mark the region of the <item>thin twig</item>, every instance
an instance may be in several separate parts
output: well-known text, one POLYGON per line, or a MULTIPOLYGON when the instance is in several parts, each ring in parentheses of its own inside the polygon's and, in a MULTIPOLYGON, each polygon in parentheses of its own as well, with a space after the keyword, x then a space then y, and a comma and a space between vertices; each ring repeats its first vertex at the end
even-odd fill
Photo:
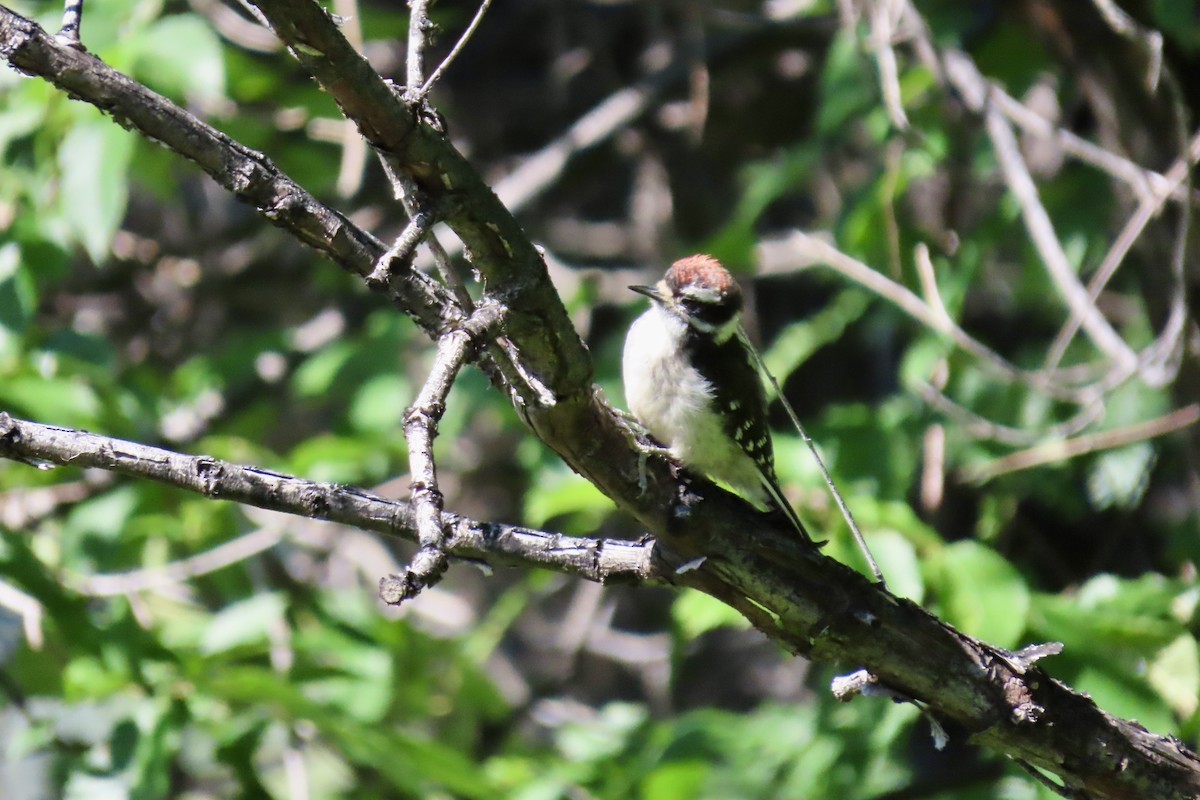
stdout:
POLYGON ((869 14, 870 26, 869 42, 878 66, 880 87, 885 107, 894 126, 901 131, 908 131, 909 124, 902 102, 896 56, 892 46, 897 18, 901 12, 894 0, 875 0, 869 14))
POLYGON ((990 440, 1011 446, 1026 447, 1050 437, 1060 437, 1074 435, 1102 417, 1104 412, 1103 393, 1098 388, 1092 401, 1081 403, 1078 411, 1068 419, 1048 427, 1031 430, 1004 425, 988 419, 966 408, 948 397, 937 387, 928 383, 918 383, 913 386, 914 392, 929 406, 943 415, 955 421, 965 433, 975 439, 990 440))
POLYGON ((940 329, 944 330, 954 326, 953 320, 947 310, 938 288, 935 271, 928 246, 923 242, 917 244, 914 248, 914 259, 925 302, 931 312, 940 322, 940 329))
POLYGON ((65 509, 79 504, 92 497, 111 488, 116 480, 111 473, 97 471, 85 473, 82 480, 59 483, 43 486, 15 487, 0 493, 0 527, 15 530, 31 529, 44 519, 65 509))
MULTIPOLYGON (((251 204, 273 224, 289 230, 297 240, 321 252, 347 270, 358 275, 368 275, 385 246, 334 209, 324 205, 284 173, 271 160, 236 141, 166 99, 86 53, 57 45, 42 28, 0 6, 0 31, 4 32, 0 52, 9 64, 26 73, 40 76, 62 90, 95 105, 152 141, 160 142, 201 168, 230 193, 251 204)), ((441 331, 452 312, 449 294, 429 277, 414 271, 406 281, 395 282, 389 294, 427 332, 441 331)))
POLYGON ((456 300, 465 313, 469 314, 475 311, 475 303, 459 270, 455 266, 450 255, 432 229, 425 238, 425 244, 431 254, 444 283, 450 288, 456 300))
MULTIPOLYGON (((984 78, 977 71, 970 78, 987 84, 988 97, 1007 118, 1024 132, 1036 136, 1053 137, 1065 153, 1104 172, 1129 186, 1140 198, 1152 191, 1161 193, 1167 181, 1160 173, 1147 169, 1124 157, 1103 148, 1066 129, 1057 126, 1040 114, 1032 110, 1006 92, 997 84, 984 78)), ((1187 193, 1176 188, 1167 192, 1169 197, 1178 202, 1194 202, 1187 193)), ((961 83, 965 76, 960 74, 955 77, 961 83)))
POLYGON ((955 345, 979 359, 995 373, 1008 380, 1039 389, 1054 397, 1076 403, 1087 394, 1080 390, 1061 386, 1050 377, 1017 367, 990 348, 974 338, 946 316, 939 315, 922 299, 906 287, 893 281, 864 263, 850 256, 816 236, 799 231, 793 231, 788 242, 807 258, 824 265, 858 283, 887 300, 918 321, 931 329, 948 337, 955 345))
POLYGON ((1145 28, 1121 9, 1111 0, 1091 0, 1112 30, 1144 47, 1148 61, 1144 85, 1153 93, 1158 87, 1163 65, 1163 34, 1159 31, 1145 28))
POLYGON ((946 427, 940 423, 934 423, 926 427, 922 440, 921 457, 921 472, 919 484, 919 497, 922 510, 929 512, 937 510, 942 504, 945 494, 946 460, 946 427))
MULTIPOLYGON (((219 0, 188 0, 191 9, 204 17, 220 35, 240 48, 262 53, 273 53, 282 49, 282 43, 266 25, 260 14, 256 20, 248 19, 229 5, 219 0)), ((257 9, 242 2, 243 8, 252 13, 258 14, 257 9)))
MULTIPOLYGON (((503 378, 503 385, 520 397, 529 397, 547 408, 556 402, 553 393, 523 366, 520 356, 512 342, 505 335, 499 335, 487 344, 488 358, 481 366, 490 376, 494 368, 503 378)), ((451 257, 430 225, 422 238, 433 259, 442 280, 452 291, 462 316, 467 317, 474 313, 476 305, 462 278, 454 266, 451 257)), ((418 219, 418 215, 424 214, 427 221, 432 221, 425 212, 418 210, 418 199, 421 195, 414 181, 393 165, 390 157, 380 152, 380 161, 397 197, 410 215, 410 222, 392 249, 399 251, 409 229, 418 219)), ((385 264, 382 257, 378 265, 385 264)))
POLYGON ((40 650, 44 643, 44 634, 42 628, 42 623, 45 612, 45 607, 38 599, 5 581, 0 581, 0 607, 18 615, 21 619, 26 641, 32 650, 40 650))
POLYGON ((464 48, 479 26, 492 1, 493 0, 483 0, 471 21, 452 49, 420 88, 414 99, 418 101, 423 100, 464 48))
POLYGON ((380 582, 380 594, 386 603, 397 605, 437 582, 447 568, 446 533, 443 521, 444 499, 439 488, 433 451, 433 444, 450 390, 459 372, 477 348, 501 322, 501 308, 488 303, 480 307, 461 327, 443 334, 438 342, 435 360, 427 379, 413 404, 404 415, 404 435, 408 447, 412 492, 412 507, 420 547, 403 575, 389 575, 380 582))
MULTIPOLYGON (((409 105, 424 104, 427 91, 437 76, 436 72, 427 85, 422 85, 424 72, 423 57, 427 35, 434 27, 428 16, 428 0, 410 0, 410 20, 407 63, 407 86, 402 99, 409 105)), ((554 393, 525 370, 514 347, 505 336, 497 339, 499 352, 489 344, 490 361, 504 378, 504 383, 515 395, 547 407, 555 403, 554 393)), ((422 239, 426 241, 443 281, 452 291, 464 316, 472 314, 476 308, 474 302, 451 262, 450 256, 432 229, 421 232, 413 247, 422 239)), ((380 152, 379 156, 395 193, 411 217, 405 234, 418 222, 424 203, 417 185, 390 153, 380 152)), ((402 243, 407 246, 403 232, 392 249, 403 252, 402 243)), ((486 8, 486 2, 477 14, 476 26, 486 8)), ((460 43, 465 45, 465 40, 474 29, 469 29, 460 43)), ((432 217, 426 217, 424 223, 432 223, 432 217)), ((444 61, 438 71, 447 65, 444 61)))
MULTIPOLYGON (((685 63, 674 63, 632 85, 618 90, 601 101, 577 119, 561 134, 543 147, 523 158, 513 171, 492 183, 492 190, 506 208, 515 213, 522 210, 556 183, 563 175, 566 167, 572 158, 606 141, 632 122, 653 108, 656 100, 666 91, 689 77, 685 63)), ((744 42, 744 37, 733 37, 712 48, 710 58, 715 58, 744 42)), ((462 251, 462 242, 452 238, 445 246, 452 255, 462 251)))
MULTIPOLYGON (((756 347, 750 346, 749 350, 753 356, 759 369, 767 378, 784 408, 800 437, 808 449, 819 469, 826 484, 868 565, 876 582, 880 588, 886 589, 885 579, 848 505, 842 496, 826 467, 815 444, 800 421, 774 375, 769 371, 756 347)), ((743 331, 741 335, 744 342, 748 344, 748 340, 743 331)))
MULTIPOLYGON (((1145 168, 1126 158, 1103 148, 1052 122, 1007 93, 1003 87, 982 75, 972 59, 964 51, 942 50, 934 46, 927 26, 910 1, 907 5, 907 26, 914 39, 914 50, 921 62, 937 76, 956 90, 974 111, 982 113, 985 101, 994 105, 1012 122, 1026 132, 1038 136, 1054 138, 1066 153, 1105 172, 1128 185, 1141 197, 1152 188, 1158 192, 1167 181, 1163 175, 1145 168)), ((1169 193, 1171 198, 1179 202, 1196 202, 1191 194, 1177 188, 1169 193)))
MULTIPOLYGON (((1187 154, 1178 158, 1165 175, 1165 184, 1142 196, 1137 207, 1106 254, 1087 286, 1088 297, 1093 304, 1123 261, 1125 257, 1150 220, 1158 213, 1167 199, 1189 176, 1191 167, 1200 161, 1200 131, 1191 139, 1187 154)), ((1077 314, 1073 313, 1055 339, 1046 358, 1045 369, 1053 369, 1058 366, 1070 342, 1078 330, 1082 320, 1077 314)))
POLYGON ((707 45, 706 28, 701 17, 702 4, 686 4, 683 8, 685 12, 682 22, 683 56, 688 65, 689 85, 686 130, 689 139, 695 147, 702 141, 711 106, 712 77, 706 57, 707 45))
POLYGON ((1195 403, 1154 419, 1116 429, 1080 436, 1076 438, 1042 444, 992 461, 976 467, 964 469, 962 474, 965 481, 981 484, 1003 474, 1064 460, 1095 451, 1111 449, 1135 442, 1157 437, 1191 425, 1200 419, 1200 404, 1195 403))
POLYGON ((368 286, 380 288, 390 286, 394 278, 411 270, 413 256, 416 248, 427 234, 433 222, 432 216, 422 210, 417 210, 410 218, 404 229, 390 248, 379 257, 372 272, 366 278, 368 286))
POLYGON ((94 597, 127 596, 137 592, 162 588, 215 572, 250 558, 272 548, 285 538, 283 526, 261 528, 197 554, 157 567, 135 570, 119 574, 103 574, 67 579, 72 588, 82 594, 94 597))
POLYGON ((267 30, 272 30, 272 26, 267 18, 258 7, 248 0, 238 0, 238 4, 267 30))
POLYGON ((985 112, 985 124, 1006 183, 1019 205, 1026 228, 1046 270, 1060 295, 1072 312, 1080 317, 1083 329, 1095 345, 1121 369, 1132 369, 1137 363, 1137 355, 1116 332, 1092 302, 1071 265, 1054 230, 1053 224, 1041 201, 1035 184, 1021 155, 1015 135, 1003 115, 992 105, 985 112))
POLYGON ((405 102, 412 103, 419 101, 421 88, 424 83, 424 52, 434 26, 427 11, 431 0, 408 0, 410 15, 407 42, 405 102))

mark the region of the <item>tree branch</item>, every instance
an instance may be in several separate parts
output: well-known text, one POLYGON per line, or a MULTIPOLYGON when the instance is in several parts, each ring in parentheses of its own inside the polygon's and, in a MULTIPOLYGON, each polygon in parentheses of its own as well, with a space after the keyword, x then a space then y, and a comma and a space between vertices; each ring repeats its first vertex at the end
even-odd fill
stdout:
POLYGON ((460 328, 446 333, 438 341, 435 361, 426 381, 413 404, 405 414, 403 427, 408 450, 413 495, 411 501, 420 548, 403 575, 389 575, 380 581, 380 595, 388 604, 397 605, 437 582, 447 568, 446 531, 443 519, 443 497, 439 487, 433 453, 433 442, 453 383, 462 367, 482 341, 501 321, 500 311, 494 304, 484 304, 460 328))
MULTIPOLYGON (((293 234, 299 241, 321 252, 348 271, 361 276, 368 275, 386 250, 380 241, 322 203, 279 170, 269 158, 242 145, 146 87, 111 68, 89 53, 59 44, 36 24, 0 5, 0 56, 19 71, 43 78, 76 99, 84 100, 113 117, 119 123, 163 144, 196 164, 228 191, 255 206, 266 219, 293 234)), ((393 301, 427 331, 435 335, 455 316, 447 290, 420 273, 409 271, 388 287, 393 301)))
MULTIPOLYGON (((631 434, 592 386, 589 355, 567 318, 536 250, 487 186, 442 134, 419 120, 345 40, 316 3, 263 0, 258 4, 281 37, 374 146, 392 154, 467 246, 487 285, 485 295, 505 309, 507 335, 530 376, 548 388, 549 399, 518 397, 518 410, 542 440, 646 526, 655 536, 633 543, 563 537, 443 515, 449 553, 507 563, 541 565, 597 580, 624 577, 698 588, 730 604, 790 651, 867 668, 883 687, 926 703, 931 712, 971 730, 974 741, 1059 775, 1065 785, 1101 797, 1194 798, 1200 791, 1200 761, 1176 743, 1111 716, 1044 673, 943 624, 919 606, 876 589, 864 576, 799 544, 791 533, 744 502, 700 479, 676 479, 658 457, 646 464, 644 491, 639 488, 639 465, 631 434)), ((412 537, 412 507, 362 492, 101 437, 0 417, 0 456, 21 460, 91 465, 170 482, 204 494, 412 537)), ((289 226, 298 238, 367 273, 384 248, 328 209, 303 203, 295 217, 296 194, 275 198, 278 176, 265 159, 212 130, 178 119, 166 128, 178 148, 241 196, 262 198, 262 213, 289 226), (175 135, 177 127, 209 136, 196 159, 196 145, 175 135), (250 170, 250 179, 225 169, 219 158, 229 153, 250 170)), ((0 54, 25 71, 37 71, 106 109, 123 102, 118 117, 164 142, 149 114, 137 111, 135 98, 164 102, 125 77, 104 81, 99 61, 70 61, 32 24, 0 6, 0 54), (77 69, 92 70, 89 80, 78 80, 77 69)), ((445 291, 423 278, 410 301, 435 333, 453 321, 439 301, 445 291)), ((167 103, 167 112, 187 116, 167 103)))
MULTIPOLYGON (((387 499, 358 488, 311 481, 255 467, 241 466, 206 456, 190 456, 137 443, 13 418, 0 411, 0 458, 35 463, 99 468, 125 475, 149 479, 210 497, 314 519, 324 520, 416 541, 415 511, 410 502, 387 499)), ((634 541, 573 537, 516 526, 477 521, 451 513, 442 513, 447 552, 456 557, 482 559, 492 563, 541 567, 597 581, 658 581, 671 570, 655 559, 655 541, 650 538, 634 541)))

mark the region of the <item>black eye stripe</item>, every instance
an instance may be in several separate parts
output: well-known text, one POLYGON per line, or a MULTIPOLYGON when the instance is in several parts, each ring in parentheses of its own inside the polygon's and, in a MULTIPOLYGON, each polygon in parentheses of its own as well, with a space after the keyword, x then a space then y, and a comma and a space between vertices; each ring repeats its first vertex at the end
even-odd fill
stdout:
POLYGON ((731 320, 738 312, 737 303, 708 303, 691 298, 683 298, 680 302, 687 314, 702 322, 714 326, 719 326, 731 320))

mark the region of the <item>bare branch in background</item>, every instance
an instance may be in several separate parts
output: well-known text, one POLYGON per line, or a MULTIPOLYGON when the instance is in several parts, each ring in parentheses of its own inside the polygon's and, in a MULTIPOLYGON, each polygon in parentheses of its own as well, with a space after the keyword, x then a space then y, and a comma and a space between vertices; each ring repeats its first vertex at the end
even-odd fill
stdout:
POLYGON ((1152 91, 1158 87, 1162 71, 1163 53, 1163 37, 1161 32, 1145 28, 1121 9, 1111 0, 1091 0, 1108 25, 1116 32, 1142 45, 1147 58, 1147 67, 1144 81, 1147 88, 1152 91))
MULTIPOLYGON (((962 98, 966 106, 982 116, 1008 188, 1018 202, 1027 231, 1047 271, 1071 314, 1049 350, 1042 374, 1027 383, 1032 386, 1059 385, 1067 376, 1057 368, 1073 336, 1082 327, 1107 363, 1104 373, 1077 391, 1078 414, 1053 429, 1059 435, 1076 432, 1101 413, 1103 396, 1136 374, 1148 386, 1161 387, 1174 379, 1181 356, 1180 344, 1186 322, 1182 261, 1193 199, 1189 178, 1191 166, 1200 158, 1200 135, 1196 135, 1165 176, 1155 173, 1070 133, 1007 94, 1000 85, 983 76, 966 52, 938 49, 916 6, 908 0, 881 1, 863 6, 872 18, 872 47, 878 47, 876 32, 886 24, 907 34, 919 59, 962 98), (1101 169, 1132 187, 1139 200, 1137 208, 1109 250, 1086 290, 1067 257, 1016 141, 1010 122, 1031 134, 1055 138, 1067 153, 1101 169), (1182 220, 1176 236, 1174 275, 1178 285, 1170 291, 1170 313, 1154 344, 1137 353, 1115 330, 1096 306, 1097 298, 1151 218, 1172 198, 1182 202, 1182 220)), ((1161 68, 1161 33, 1144 29, 1108 0, 1093 0, 1109 27, 1145 46, 1149 61, 1148 85, 1152 91, 1158 85, 1161 68)), ((927 401, 962 421, 968 431, 1010 443, 1027 442, 1034 433, 992 423, 959 406, 934 387, 918 387, 927 401)), ((953 324, 944 312, 938 314, 936 289, 927 252, 917 252, 917 266, 931 319, 925 323, 943 332, 953 324)), ((901 298, 894 287, 886 287, 894 302, 914 314, 914 298, 901 298)), ((886 98, 891 82, 881 67, 880 84, 886 98)), ((870 276, 856 273, 861 282, 870 276)))
MULTIPOLYGON (((1200 160, 1200 131, 1193 136, 1188 148, 1188 152, 1174 163, 1165 175, 1166 183, 1142 196, 1137 207, 1107 252, 1089 282, 1087 288, 1088 296, 1093 304, 1123 262, 1125 257, 1150 220, 1159 213, 1168 196, 1187 180, 1192 167, 1200 160)), ((1053 369, 1057 367, 1082 321, 1080 316, 1073 313, 1055 339, 1046 358, 1046 369, 1053 369)), ((1183 330, 1179 325, 1176 335, 1183 330)), ((1160 381, 1154 381, 1152 385, 1158 385, 1160 381)), ((1177 293, 1182 294, 1182 286, 1177 293)))
MULTIPOLYGON (((1029 234, 1054 285, 1072 313, 1080 318, 1082 327, 1096 346, 1112 360, 1117 369, 1123 372, 1132 372, 1137 369, 1138 359, 1131 347, 1120 337, 1092 302, 1069 261, 1055 232, 1053 224, 1040 199, 1037 189, 1020 153, 1018 143, 1008 123, 998 111, 989 107, 984 111, 986 127, 1008 187, 1018 202, 1029 234)), ((955 56, 947 55, 948 74, 954 76, 961 63, 955 56)))
POLYGON ((250 20, 238 13, 234 9, 218 0, 189 0, 189 5, 194 11, 208 19, 218 33, 237 46, 251 51, 264 53, 275 52, 282 48, 282 44, 260 20, 250 20))
POLYGON ((1052 426, 1033 429, 1005 425, 986 418, 946 396, 940 388, 931 383, 915 383, 911 389, 930 407, 955 422, 965 433, 973 438, 994 441, 1014 447, 1028 447, 1048 439, 1074 435, 1103 418, 1104 406, 1100 394, 1090 402, 1081 403, 1079 409, 1070 417, 1052 426))
POLYGON ((1111 449, 1157 437, 1189 426, 1200 420, 1200 404, 1193 404, 1154 419, 1115 429, 1086 435, 1071 439, 1049 442, 973 467, 963 468, 962 478, 969 482, 982 484, 1000 475, 1066 459, 1092 452, 1111 449))
POLYGON ((42 624, 45 613, 44 605, 31 595, 5 581, 0 581, 0 607, 12 612, 21 618, 23 631, 26 641, 33 650, 41 650, 44 644, 44 634, 42 628, 42 624))
POLYGON ((73 588, 83 594, 96 597, 127 596, 142 591, 160 589, 208 574, 246 560, 275 546, 285 538, 285 530, 280 526, 260 528, 198 554, 159 567, 137 570, 120 574, 78 576, 67 581, 73 588))
POLYGON ((902 102, 896 56, 892 46, 897 24, 904 11, 902 3, 895 0, 874 0, 869 10, 870 31, 869 44, 875 56, 879 72, 879 80, 885 107, 894 126, 901 131, 908 131, 909 123, 902 102))
POLYGON ((116 483, 112 473, 97 470, 87 472, 81 480, 54 484, 47 486, 16 488, 0 493, 0 526, 15 530, 33 528, 42 520, 66 508, 73 506, 110 489, 116 483))
POLYGON ((376 285, 385 286, 411 269, 415 250, 429 231, 434 220, 424 211, 417 210, 412 215, 406 226, 390 248, 378 259, 373 270, 367 277, 368 285, 376 285))
MULTIPOLYGON (((1007 380, 1027 385, 1064 400, 1079 402, 1083 397, 1079 391, 1053 383, 1037 373, 1020 369, 991 349, 968 334, 949 318, 943 308, 941 312, 902 285, 891 280, 878 271, 843 252, 819 237, 795 230, 787 240, 803 261, 825 265, 891 302, 922 324, 946 336, 957 346, 977 358, 992 371, 1007 380)), ((926 286, 927 291, 933 292, 936 286, 926 286)))
POLYGON ((1010 95, 999 84, 984 77, 970 57, 961 51, 939 49, 934 44, 926 23, 910 0, 900 0, 907 7, 901 27, 911 37, 914 51, 923 64, 937 77, 960 93, 971 103, 973 109, 980 112, 985 98, 1013 123, 1029 134, 1054 138, 1067 154, 1104 172, 1128 185, 1140 198, 1152 191, 1168 194, 1175 201, 1193 204, 1200 202, 1199 198, 1177 187, 1164 189, 1169 181, 1165 176, 1139 165, 1120 154, 1107 150, 1055 124, 1010 95), (955 60, 956 70, 952 76, 946 62, 947 57, 955 60))

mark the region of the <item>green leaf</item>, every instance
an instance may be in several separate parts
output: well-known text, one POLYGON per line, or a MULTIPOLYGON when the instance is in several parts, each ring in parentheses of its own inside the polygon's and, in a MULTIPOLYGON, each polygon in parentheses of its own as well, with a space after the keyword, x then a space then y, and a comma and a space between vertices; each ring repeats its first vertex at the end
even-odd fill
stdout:
POLYGON ((298 653, 306 655, 329 673, 306 680, 307 694, 311 699, 329 706, 339 708, 351 717, 362 722, 380 722, 389 711, 395 683, 394 662, 392 655, 374 643, 365 643, 336 629, 324 627, 302 629, 293 640, 298 653))
POLYGON ((1200 649, 1195 638, 1189 634, 1184 634, 1160 651, 1149 664, 1147 671, 1147 680, 1162 696, 1178 716, 1186 718, 1195 713, 1200 705, 1200 649))
POLYGON ((731 219, 723 229, 705 243, 705 249, 727 265, 734 266, 752 264, 754 248, 758 240, 755 225, 761 214, 780 197, 799 191, 823 152, 816 144, 804 143, 789 150, 780 157, 751 164, 744 168, 739 176, 743 189, 731 219))
POLYGON ((343 368, 356 352, 355 346, 347 341, 338 341, 316 352, 296 369, 292 379, 295 392, 302 397, 316 397, 327 393, 343 368))
POLYGON ((201 652, 210 655, 246 645, 267 642, 272 628, 282 621, 285 608, 285 596, 278 592, 257 594, 226 606, 212 618, 202 638, 200 648, 201 652))
POLYGON ((671 610, 672 618, 684 637, 689 640, 694 639, 704 633, 720 627, 749 628, 749 623, 744 616, 730 606, 711 596, 692 589, 683 589, 672 603, 671 610))
POLYGON ((23 333, 33 314, 37 300, 36 290, 28 273, 20 268, 22 254, 19 246, 13 241, 0 246, 0 361, 16 353, 16 341, 18 336, 23 333))
POLYGON ((107 119, 96 119, 78 124, 67 134, 59 149, 59 161, 62 172, 62 187, 60 197, 62 212, 74 235, 95 263, 102 264, 107 260, 112 239, 125 214, 128 189, 127 174, 136 139, 135 135, 124 130, 107 119))
POLYGON ((300 686, 271 671, 255 667, 239 667, 201 673, 195 677, 199 689, 230 702, 252 705, 260 713, 265 709, 292 721, 308 720, 321 732, 322 738, 341 750, 359 765, 376 771, 387 781, 391 795, 431 797, 434 786, 443 786, 450 791, 469 798, 492 798, 497 794, 473 762, 457 751, 435 741, 424 739, 388 725, 358 723, 341 711, 308 698, 300 686))
POLYGON ((1118 717, 1136 719, 1138 723, 1155 732, 1165 734, 1175 731, 1176 724, 1171 710, 1156 690, 1151 687, 1144 676, 1134 674, 1124 663, 1094 659, 1077 674, 1072 682, 1073 688, 1088 693, 1103 710, 1118 717))
POLYGON ((289 457, 289 469, 295 473, 315 481, 322 481, 346 483, 365 483, 379 478, 386 470, 388 462, 387 454, 380 451, 376 442, 330 435, 311 437, 297 445, 289 457))
POLYGON ((583 722, 573 722, 563 726, 559 731, 555 741, 566 758, 573 761, 600 762, 617 755, 622 751, 633 731, 646 723, 648 716, 647 710, 641 705, 629 703, 610 703, 602 708, 596 718, 583 722))
POLYGON ((1150 443, 1143 441, 1101 454, 1089 471, 1087 486, 1089 498, 1094 508, 1099 510, 1114 506, 1125 509, 1137 507, 1148 485, 1150 472, 1155 462, 1154 446, 1150 443))
POLYGON ((834 37, 826 59, 821 77, 822 102, 819 107, 815 128, 823 136, 836 136, 853 121, 861 117, 876 105, 875 87, 868 81, 863 80, 864 64, 855 32, 848 28, 842 28, 834 37))
POLYGON ((369 380, 356 392, 349 410, 349 418, 356 429, 367 432, 395 432, 400 429, 406 409, 413 396, 410 384, 403 376, 395 374, 381 374, 369 380))
POLYGON ((11 142, 34 132, 45 123, 46 110, 42 105, 32 102, 27 95, 8 90, 5 94, 6 108, 0 114, 0 154, 4 153, 11 142))
POLYGON ((713 767, 709 762, 697 760, 685 760, 668 762, 650 772, 641 782, 639 789, 639 796, 648 800, 689 800, 696 797, 713 767))
POLYGON ((544 526, 551 519, 564 516, 570 517, 571 527, 583 530, 594 528, 612 509, 612 501, 605 496, 591 483, 570 472, 559 464, 545 468, 527 493, 524 514, 525 521, 532 527, 544 526))
POLYGON ((1194 0, 1154 0, 1152 6, 1154 22, 1168 38, 1176 42, 1189 54, 1195 54, 1200 48, 1200 22, 1197 22, 1197 6, 1194 0))
POLYGON ((112 489, 96 497, 83 501, 72 508, 67 518, 67 530, 80 535, 96 536, 111 542, 118 542, 124 534, 131 518, 137 508, 139 493, 135 487, 126 485, 112 489))
POLYGON ((1123 580, 1111 575, 1100 575, 1086 582, 1074 596, 1036 595, 1031 606, 1031 622, 1042 636, 1064 642, 1069 650, 1114 660, 1124 655, 1128 661, 1140 660, 1144 653, 1164 648, 1185 631, 1183 621, 1175 615, 1175 608, 1181 600, 1188 605, 1190 588, 1157 575, 1149 575, 1133 580, 1123 580))
POLYGON ((99 400, 93 388, 76 379, 51 377, 47 378, 26 375, 8 379, 0 384, 0 406, 35 419, 60 425, 84 428, 94 425, 99 411, 99 400))
POLYGON ((1016 568, 994 551, 973 541, 967 540, 947 545, 934 562, 935 575, 930 580, 934 584, 939 605, 948 621, 965 632, 1001 647, 1015 647, 1025 629, 1030 605, 1030 594, 1025 582, 1016 568))
POLYGON ((212 109, 225 97, 226 77, 222 47, 216 33, 208 22, 193 14, 179 14, 158 19, 142 33, 135 46, 135 76, 157 91, 179 102, 196 105, 203 109, 212 109))
POLYGON ((896 595, 920 602, 924 595, 924 581, 921 574, 921 568, 916 549, 912 541, 896 530, 873 528, 864 531, 865 538, 885 578, 889 590, 896 595))
MULTIPOLYGON (((826 345, 839 339, 851 323, 859 319, 867 310, 871 298, 867 292, 856 289, 848 289, 840 292, 817 313, 806 319, 789 324, 775 338, 771 345, 763 355, 764 364, 781 385, 785 383, 789 375, 815 352, 826 345)), ((769 395, 774 396, 774 390, 768 386, 769 395)))

